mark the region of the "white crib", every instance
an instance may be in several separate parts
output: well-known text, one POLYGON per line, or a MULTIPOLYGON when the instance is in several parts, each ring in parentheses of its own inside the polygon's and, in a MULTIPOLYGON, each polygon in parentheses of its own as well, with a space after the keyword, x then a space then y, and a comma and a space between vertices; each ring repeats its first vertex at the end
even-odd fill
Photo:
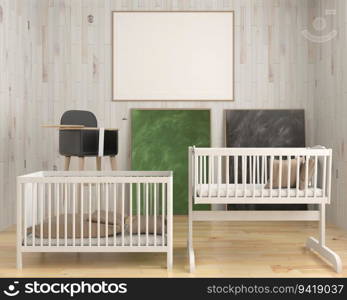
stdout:
POLYGON ((125 171, 93 172, 84 171, 80 172, 39 172, 17 177, 17 268, 22 268, 22 254, 26 252, 167 252, 167 268, 171 270, 173 261, 172 184, 173 180, 171 171, 154 172, 150 171, 125 171))
POLYGON ((190 271, 193 272, 195 268, 195 257, 193 247, 193 221, 297 221, 301 220, 310 221, 319 221, 319 240, 309 236, 306 243, 306 247, 317 252, 332 264, 336 272, 341 272, 342 266, 340 257, 325 245, 325 205, 330 203, 332 163, 332 150, 321 147, 317 148, 201 148, 189 147, 189 216, 188 249, 190 271), (232 211, 194 211, 193 204, 314 204, 319 206, 319 210, 275 211, 236 210, 232 211))

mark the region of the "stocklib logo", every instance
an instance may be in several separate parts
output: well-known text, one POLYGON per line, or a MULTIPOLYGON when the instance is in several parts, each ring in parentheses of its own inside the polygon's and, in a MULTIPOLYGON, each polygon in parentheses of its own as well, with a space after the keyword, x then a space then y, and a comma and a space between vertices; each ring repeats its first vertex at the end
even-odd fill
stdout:
POLYGON ((19 282, 18 281, 14 281, 14 283, 9 285, 7 289, 3 291, 4 294, 10 297, 17 296, 20 292, 20 291, 16 289, 16 284, 17 286, 19 282))
POLYGON ((331 10, 327 9, 325 11, 325 16, 323 17, 317 17, 313 20, 312 25, 318 35, 316 34, 311 33, 308 29, 303 29, 302 34, 304 37, 312 42, 317 43, 324 43, 329 41, 333 39, 337 36, 338 32, 334 29, 323 35, 324 29, 325 31, 328 27, 327 17, 336 15, 336 10, 334 9, 331 10))

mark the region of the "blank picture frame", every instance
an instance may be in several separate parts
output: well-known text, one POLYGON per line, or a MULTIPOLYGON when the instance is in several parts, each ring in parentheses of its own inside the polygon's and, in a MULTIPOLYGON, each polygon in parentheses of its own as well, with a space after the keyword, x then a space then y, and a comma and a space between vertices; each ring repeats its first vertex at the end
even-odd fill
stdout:
POLYGON ((188 101, 192 100, 209 101, 234 101, 234 11, 184 12, 153 11, 139 12, 117 11, 113 13, 113 66, 112 71, 113 101, 137 101, 142 100, 156 101, 171 100, 188 101))

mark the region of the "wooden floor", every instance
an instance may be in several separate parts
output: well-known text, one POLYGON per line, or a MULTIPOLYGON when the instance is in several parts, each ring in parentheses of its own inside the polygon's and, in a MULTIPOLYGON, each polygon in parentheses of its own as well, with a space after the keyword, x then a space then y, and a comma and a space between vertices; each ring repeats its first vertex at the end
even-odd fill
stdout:
POLYGON ((311 235, 317 236, 317 222, 196 222, 194 226, 194 242, 197 266, 195 274, 189 274, 186 250, 187 217, 183 216, 176 216, 174 220, 174 268, 172 272, 166 272, 166 255, 149 253, 104 253, 100 254, 86 253, 79 254, 73 253, 47 253, 43 254, 31 253, 24 254, 24 267, 22 271, 17 271, 15 267, 15 227, 0 233, 0 277, 92 277, 347 277, 347 232, 332 226, 327 227, 327 245, 341 256, 344 266, 342 274, 337 274, 317 256, 303 247, 307 237, 311 235))

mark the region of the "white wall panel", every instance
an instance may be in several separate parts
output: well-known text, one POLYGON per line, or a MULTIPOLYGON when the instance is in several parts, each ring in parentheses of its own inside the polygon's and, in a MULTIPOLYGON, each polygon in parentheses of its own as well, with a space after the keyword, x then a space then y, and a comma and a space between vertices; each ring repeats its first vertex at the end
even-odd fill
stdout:
POLYGON ((315 143, 325 145, 334 149, 333 153, 334 157, 333 164, 333 202, 327 211, 329 220, 337 225, 347 229, 347 143, 347 64, 346 50, 347 44, 346 33, 347 19, 347 3, 343 0, 331 0, 327 1, 321 0, 317 2, 317 15, 324 19, 327 24, 325 29, 317 33, 320 37, 325 36, 334 31, 337 31, 337 36, 329 41, 317 44, 317 60, 315 72, 316 82, 314 93, 315 100, 314 107, 314 137, 315 143))

